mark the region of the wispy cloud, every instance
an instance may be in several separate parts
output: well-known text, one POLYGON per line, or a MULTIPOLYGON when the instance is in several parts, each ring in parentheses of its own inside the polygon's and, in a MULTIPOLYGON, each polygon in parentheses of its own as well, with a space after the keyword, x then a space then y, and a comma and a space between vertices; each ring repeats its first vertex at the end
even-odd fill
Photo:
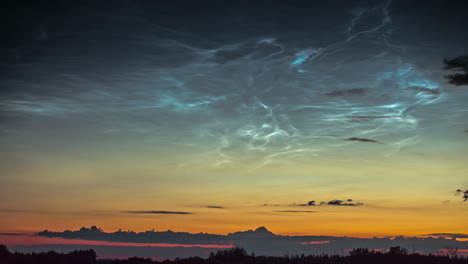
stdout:
POLYGON ((138 210, 134 211, 125 211, 126 213, 139 214, 176 214, 180 215, 193 214, 190 212, 172 211, 156 210, 155 210, 138 210))
POLYGON ((356 88, 354 89, 340 90, 336 90, 325 94, 325 95, 334 97, 349 96, 357 95, 362 96, 367 94, 367 89, 360 88, 356 88))
POLYGON ((326 202, 321 202, 321 205, 341 206, 360 206, 364 205, 364 204, 360 202, 356 202, 351 199, 347 199, 346 201, 340 200, 333 200, 326 202))
POLYGON ((462 233, 429 233, 431 234, 426 234, 422 236, 429 236, 442 237, 459 238, 468 238, 468 234, 462 233))
POLYGON ((413 90, 419 92, 417 93, 422 93, 430 95, 440 95, 441 93, 440 89, 434 89, 423 87, 415 86, 409 87, 410 90, 413 90))
POLYGON ((315 201, 312 200, 306 203, 294 204, 296 203, 291 204, 291 206, 315 206, 317 205, 315 201))
POLYGON ((283 213, 314 213, 317 211, 313 211, 297 210, 279 210, 281 211, 276 211, 274 212, 283 213))
POLYGON ((269 207, 270 206, 274 207, 281 206, 280 204, 262 204, 261 206, 269 207))
POLYGON ((225 209, 225 207, 221 206, 209 205, 207 206, 206 207, 206 208, 217 209, 225 209))

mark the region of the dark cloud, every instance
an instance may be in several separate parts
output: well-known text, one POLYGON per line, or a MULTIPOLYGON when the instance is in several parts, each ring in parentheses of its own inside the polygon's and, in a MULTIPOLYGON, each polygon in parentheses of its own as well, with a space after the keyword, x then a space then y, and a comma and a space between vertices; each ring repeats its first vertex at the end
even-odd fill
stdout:
POLYGON ((289 206, 315 206, 317 205, 315 201, 313 200, 310 201, 306 203, 302 203, 298 204, 294 203, 289 206))
MULTIPOLYGON (((38 233, 37 236, 82 239, 98 241, 142 243, 141 247, 132 247, 127 252, 132 255, 139 254, 140 250, 152 249, 149 253, 169 257, 180 257, 181 250, 195 249, 198 247, 189 247, 185 248, 177 247, 160 248, 156 247, 147 247, 144 243, 166 243, 196 245, 230 245, 243 247, 250 252, 267 255, 283 255, 289 252, 303 253, 318 252, 329 254, 344 249, 349 249, 358 247, 365 248, 389 248, 393 246, 398 246, 433 252, 448 245, 460 248, 468 248, 468 242, 452 240, 451 237, 466 237, 466 234, 437 233, 425 235, 421 237, 369 238, 338 237, 324 236, 285 236, 274 234, 263 226, 253 230, 239 231, 223 235, 204 233, 195 233, 167 231, 158 231, 152 230, 140 232, 126 231, 106 232, 95 226, 88 228, 84 227, 78 230, 68 230, 61 232, 43 231, 38 233), (327 241, 326 245, 309 243, 312 241, 327 241), (171 255, 160 255, 161 252, 166 254, 171 251, 171 255)), ((124 247, 115 247, 113 252, 101 252, 103 246, 96 245, 92 247, 102 255, 119 255, 124 251, 124 247)), ((277 213, 314 213, 314 211, 303 211, 285 210, 277 213)), ((191 251, 192 256, 197 254, 191 251)), ((40 250, 44 249, 42 244, 40 250)), ((87 247, 90 245, 81 245, 87 247)), ((197 248, 206 251, 206 249, 197 248)))
POLYGON ((297 206, 301 207, 312 206, 320 206, 324 205, 339 206, 360 206, 364 205, 364 204, 360 202, 356 202, 352 199, 343 200, 335 199, 327 202, 328 201, 323 201, 318 204, 317 205, 316 201, 312 200, 306 203, 294 203, 289 206, 297 206))
POLYGON ((347 96, 358 95, 360 96, 368 94, 367 93, 367 89, 359 88, 355 88, 357 89, 340 90, 336 90, 325 94, 325 95, 335 97, 347 96))
POLYGON ((463 131, 466 133, 468 133, 468 130, 463 131))
POLYGON ((273 207, 282 206, 279 204, 263 204, 260 206, 275 206, 273 207))
POLYGON ((281 211, 276 211, 274 212, 283 213, 314 213, 317 211, 312 211, 296 210, 279 210, 281 211))
POLYGON ((189 212, 171 211, 162 211, 156 210, 158 211, 149 210, 147 211, 125 211, 126 213, 139 214, 182 214, 180 215, 193 214, 189 212))
POLYGON ((333 200, 326 202, 321 202, 320 205, 324 205, 339 206, 360 206, 364 205, 363 203, 359 202, 355 202, 351 199, 347 199, 346 201, 340 200, 333 200))
POLYGON ((382 144, 381 142, 376 140, 363 138, 353 137, 351 137, 344 140, 351 141, 355 141, 362 142, 373 143, 382 144))
POLYGON ((115 232, 106 232, 96 226, 92 226, 89 228, 83 227, 78 230, 67 230, 62 232, 58 232, 45 230, 37 233, 38 236, 49 237, 58 237, 70 239, 82 239, 98 241, 121 242, 148 243, 166 243, 189 244, 213 244, 211 243, 225 244, 229 243, 228 239, 225 235, 205 234, 201 233, 195 234, 185 232, 163 231, 156 231, 152 230, 143 232, 125 231, 119 230, 115 232))
POLYGON ((466 203, 467 199, 468 201, 468 189, 464 191, 461 189, 457 189, 455 195, 462 195, 462 197, 466 203))
POLYGON ((223 209, 226 207, 219 206, 209 205, 207 206, 206 207, 206 208, 219 209, 223 209))
POLYGON ((395 115, 385 116, 386 115, 380 116, 364 116, 352 115, 350 116, 344 116, 344 117, 352 119, 355 119, 357 121, 365 120, 380 119, 389 119, 404 118, 404 117, 399 115, 395 115))
POLYGON ((422 235, 425 236, 443 237, 458 238, 468 238, 468 234, 460 233, 431 233, 429 234, 422 235))
POLYGON ((451 84, 458 85, 468 85, 468 53, 467 55, 459 56, 455 58, 445 58, 443 62, 444 62, 445 66, 444 69, 449 70, 455 71, 456 73, 444 76, 449 80, 450 85, 451 84))

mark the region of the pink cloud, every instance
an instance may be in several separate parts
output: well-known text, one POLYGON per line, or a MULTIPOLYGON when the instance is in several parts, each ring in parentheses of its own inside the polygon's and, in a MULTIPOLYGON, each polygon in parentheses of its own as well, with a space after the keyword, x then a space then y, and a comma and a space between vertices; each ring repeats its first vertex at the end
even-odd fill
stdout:
POLYGON ((50 238, 46 237, 42 237, 31 235, 0 235, 0 241, 7 246, 12 246, 23 245, 27 246, 32 245, 62 244, 63 245, 91 245, 114 246, 129 246, 144 247, 148 246, 153 247, 184 247, 217 248, 224 249, 233 247, 233 245, 205 244, 182 244, 160 243, 133 243, 119 242, 97 241, 78 239, 50 238))
POLYGON ((332 241, 311 241, 307 242, 300 242, 296 244, 305 245, 312 245, 327 244, 331 242, 332 241))

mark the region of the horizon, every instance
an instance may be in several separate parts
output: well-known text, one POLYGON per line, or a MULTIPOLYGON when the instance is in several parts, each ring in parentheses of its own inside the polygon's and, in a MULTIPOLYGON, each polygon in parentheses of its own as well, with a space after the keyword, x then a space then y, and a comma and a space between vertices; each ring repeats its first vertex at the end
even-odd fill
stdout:
POLYGON ((5 245, 15 252, 25 253, 32 252, 39 253, 47 251, 53 251, 66 253, 71 251, 93 249, 97 254, 98 259, 108 258, 123 259, 133 256, 148 257, 156 260, 173 259, 179 257, 198 257, 207 258, 210 252, 226 250, 236 248, 242 248, 257 255, 270 256, 281 256, 292 253, 299 254, 318 255, 325 254, 346 256, 353 250, 359 248, 379 252, 388 252, 391 247, 400 247, 411 253, 443 255, 450 254, 460 256, 468 256, 468 236, 464 234, 452 234, 444 233, 426 234, 415 237, 398 236, 365 238, 324 236, 285 236, 273 233, 263 226, 243 231, 237 231, 223 235, 219 234, 176 232, 169 230, 165 231, 149 230, 139 233, 130 230, 124 231, 107 232, 96 226, 58 232, 45 230, 31 234, 0 233, 0 241, 7 237, 5 245))
POLYGON ((129 247, 123 251, 159 257, 164 247, 174 254, 206 254, 207 247, 177 249, 176 245, 219 245, 230 242, 268 253, 282 252, 288 249, 299 252, 329 252, 355 248, 352 244, 378 248, 394 246, 387 237, 422 238, 426 235, 441 235, 442 240, 421 239, 420 250, 436 251, 448 244, 468 251, 468 118, 468 37, 467 1, 345 0, 315 1, 296 0, 252 1, 177 0, 171 1, 123 0, 108 2, 89 0, 48 0, 10 3, 1 11, 4 40, 0 43, 0 244, 35 242, 34 247, 19 244, 18 250, 33 250, 62 241, 64 251, 84 245, 73 245, 70 235, 105 252, 118 252, 118 247, 129 247), (153 229, 190 233, 170 236, 113 234, 119 230, 147 231, 153 229), (253 240, 234 238, 229 233, 252 231, 253 240), (260 232, 272 232, 272 241, 257 239, 260 232), (154 249, 152 253, 139 244, 111 244, 107 243, 146 243, 154 249), (300 237, 317 237, 317 241, 303 241, 300 237), (82 232, 63 232, 88 227, 82 232))
MULTIPOLYGON (((64 230, 49 230, 45 229, 32 231, 34 230, 25 231, 27 230, 10 230, 14 232, 3 232, 0 229, 0 235, 37 235, 42 232, 48 232, 59 233, 67 231, 80 231, 80 229, 95 229, 100 232, 109 233, 115 233, 119 232, 126 233, 135 233, 139 234, 144 233, 157 233, 170 232, 177 233, 198 234, 221 235, 226 236, 234 234, 240 232, 249 232, 266 231, 279 236, 314 236, 337 237, 335 236, 320 234, 303 234, 297 233, 293 234, 283 233, 277 233, 272 231, 265 226, 259 225, 255 228, 251 228, 243 230, 229 231, 222 233, 191 232, 182 230, 162 229, 151 228, 151 229, 136 230, 121 228, 116 229, 106 230, 96 225, 93 225, 88 227, 82 226, 79 228, 71 228, 64 230)), ((375 236, 369 237, 360 237, 356 236, 356 238, 388 238, 403 237, 438 238, 442 237, 447 238, 451 237, 456 238, 460 238, 466 234, 457 233, 435 232, 436 233, 422 234, 412 236, 396 235, 375 236)), ((349 237, 344 235, 338 237, 349 237)))

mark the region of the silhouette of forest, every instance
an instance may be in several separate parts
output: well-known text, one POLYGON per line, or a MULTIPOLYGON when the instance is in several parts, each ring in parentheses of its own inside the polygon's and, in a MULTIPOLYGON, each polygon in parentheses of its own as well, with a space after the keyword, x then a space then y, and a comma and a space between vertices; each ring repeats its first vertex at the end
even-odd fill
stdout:
POLYGON ((179 258, 172 260, 154 261, 149 258, 131 257, 125 260, 105 259, 97 259, 96 253, 92 249, 75 251, 68 253, 58 253, 53 251, 38 253, 11 253, 5 245, 0 245, 0 263, 5 264, 140 264, 149 263, 172 264, 364 264, 368 263, 391 264, 413 264, 417 263, 434 264, 468 264, 468 257, 458 256, 456 251, 451 254, 441 255, 423 255, 416 253, 409 254, 406 249, 399 247, 392 247, 386 252, 379 252, 362 248, 354 249, 347 256, 335 255, 286 255, 281 257, 265 256, 256 256, 253 253, 249 254, 242 248, 238 247, 211 253, 209 257, 205 259, 199 257, 179 258))

